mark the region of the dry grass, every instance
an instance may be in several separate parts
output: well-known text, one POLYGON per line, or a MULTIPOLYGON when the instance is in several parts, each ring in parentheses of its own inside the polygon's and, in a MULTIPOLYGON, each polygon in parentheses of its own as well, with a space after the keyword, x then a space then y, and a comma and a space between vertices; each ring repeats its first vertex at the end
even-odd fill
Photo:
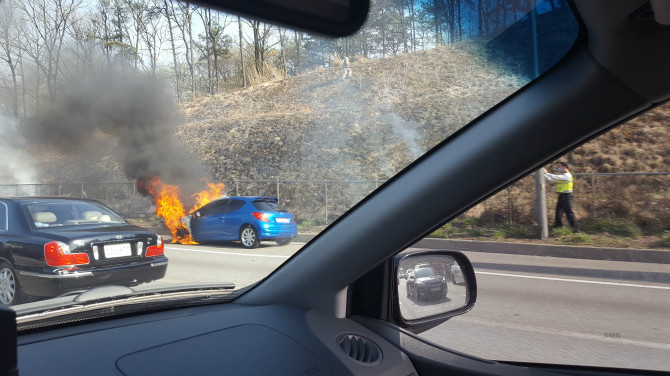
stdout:
MULTIPOLYGON (((213 179, 388 179, 421 154, 523 85, 523 79, 506 72, 504 67, 486 61, 481 45, 475 43, 460 47, 445 47, 371 61, 361 57, 351 57, 352 79, 341 80, 341 59, 336 56, 331 57, 332 69, 321 68, 285 79, 277 70, 270 67, 250 79, 254 86, 196 100, 182 105, 187 121, 178 131, 178 137, 203 159, 213 179)), ((664 105, 576 149, 565 156, 573 172, 670 171, 670 134, 665 124, 670 123, 670 105, 664 105)), ((647 228, 670 228, 670 192, 666 188, 670 182, 667 177, 599 178, 595 180, 576 178, 576 215, 585 222, 606 218, 628 218, 637 225, 647 228)), ((530 225, 535 221, 534 204, 535 189, 532 178, 525 178, 466 213, 488 223, 510 222, 530 225)), ((346 192, 338 199, 330 198, 336 213, 342 213, 350 205, 346 192)), ((548 194, 550 224, 553 220, 554 194, 548 194)), ((312 201, 306 200, 303 205, 321 205, 316 195, 312 201)))

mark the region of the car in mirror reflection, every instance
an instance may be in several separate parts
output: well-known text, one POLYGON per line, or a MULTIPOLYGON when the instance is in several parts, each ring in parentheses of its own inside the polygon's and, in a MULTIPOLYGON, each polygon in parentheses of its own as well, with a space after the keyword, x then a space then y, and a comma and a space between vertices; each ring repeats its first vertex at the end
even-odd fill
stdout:
POLYGON ((459 252, 453 251, 440 250, 436 251, 420 251, 398 256, 396 268, 397 280, 397 304, 401 319, 410 327, 412 322, 435 318, 447 318, 466 312, 473 307, 476 297, 476 283, 473 269, 467 257, 459 252))

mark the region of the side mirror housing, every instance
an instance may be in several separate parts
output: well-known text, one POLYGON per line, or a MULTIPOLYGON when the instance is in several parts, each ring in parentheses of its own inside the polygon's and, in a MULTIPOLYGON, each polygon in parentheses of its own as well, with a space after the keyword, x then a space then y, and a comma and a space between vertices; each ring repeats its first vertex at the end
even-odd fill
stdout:
POLYGON ((413 276, 408 277, 407 282, 402 282, 398 279, 393 283, 396 287, 392 297, 392 316, 396 324, 413 332, 417 333, 436 326, 452 317, 466 313, 473 308, 477 298, 476 279, 473 267, 468 258, 462 252, 446 250, 432 250, 398 254, 395 258, 393 275, 397 277, 397 270, 401 268, 407 270, 416 268, 413 276), (412 280, 412 284, 407 283, 412 280))

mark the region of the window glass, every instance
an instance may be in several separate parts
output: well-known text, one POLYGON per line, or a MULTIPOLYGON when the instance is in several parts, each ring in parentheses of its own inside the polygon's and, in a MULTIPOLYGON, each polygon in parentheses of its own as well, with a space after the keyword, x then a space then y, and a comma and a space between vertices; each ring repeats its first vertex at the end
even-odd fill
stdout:
POLYGON ((4 202, 0 202, 0 231, 7 231, 8 229, 8 210, 7 206, 4 202))
POLYGON ((223 199, 211 203, 205 206, 199 210, 201 216, 208 216, 225 213, 226 209, 230 202, 231 201, 227 199, 223 199))
POLYGON ((274 202, 268 201, 252 201, 253 206, 260 211, 275 212, 285 211, 284 209, 280 208, 278 204, 274 202))
MULTIPOLYGON (((419 335, 448 348, 488 359, 508 361, 550 363, 658 370, 669 370, 670 328, 666 325, 670 306, 670 219, 666 209, 670 203, 670 162, 666 146, 669 140, 670 104, 665 104, 637 117, 564 155, 546 166, 549 179, 545 183, 547 211, 544 215, 548 228, 548 237, 542 240, 536 202, 541 197, 533 175, 521 179, 429 235, 430 241, 419 242, 416 246, 462 250, 473 262, 477 279, 477 304, 469 311, 419 335), (560 186, 572 180, 571 193, 560 186), (566 211, 572 211, 574 223, 570 222, 566 211), (561 218, 559 223, 556 218, 557 208, 561 218)), ((448 287, 458 288, 454 280, 448 287)))
POLYGON ((25 206, 35 227, 40 228, 49 227, 72 226, 99 224, 121 224, 126 222, 121 216, 107 208, 96 204, 83 202, 38 202, 25 204, 25 206))
MULTIPOLYGON (((146 230, 165 239, 166 275, 132 287, 136 291, 151 289, 185 289, 199 282, 212 285, 233 283, 238 290, 256 284, 289 259, 310 240, 414 161, 555 65, 571 48, 580 30, 566 0, 512 1, 490 0, 467 1, 371 0, 370 14, 363 28, 349 37, 333 39, 174 1, 65 1, 9 0, 0 2, 0 102, 1 124, 5 142, 0 141, 1 197, 61 197, 97 200, 105 206, 42 202, 27 205, 26 214, 43 234, 60 233, 50 241, 83 241, 67 227, 124 222, 104 205, 146 230), (200 221, 196 218, 237 209, 277 213, 271 216, 255 215, 257 228, 240 219, 200 221), (277 197, 278 203, 261 200, 243 208, 229 197, 277 197)), ((110 255, 127 258, 128 248, 108 246, 110 255)), ((47 291, 39 300, 66 294, 71 291, 47 291)), ((40 265, 13 265, 17 271, 40 269, 40 265)), ((78 272, 95 267, 93 263, 77 265, 78 272)))

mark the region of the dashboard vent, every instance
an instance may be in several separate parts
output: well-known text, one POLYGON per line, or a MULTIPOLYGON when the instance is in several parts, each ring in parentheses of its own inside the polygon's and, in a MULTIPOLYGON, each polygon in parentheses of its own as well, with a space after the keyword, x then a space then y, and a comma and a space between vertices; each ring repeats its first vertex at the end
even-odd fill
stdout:
POLYGON ((382 355, 380 348, 374 342, 367 338, 353 334, 342 334, 337 339, 337 343, 350 358, 358 362, 368 365, 373 365, 378 363, 381 361, 382 355))

